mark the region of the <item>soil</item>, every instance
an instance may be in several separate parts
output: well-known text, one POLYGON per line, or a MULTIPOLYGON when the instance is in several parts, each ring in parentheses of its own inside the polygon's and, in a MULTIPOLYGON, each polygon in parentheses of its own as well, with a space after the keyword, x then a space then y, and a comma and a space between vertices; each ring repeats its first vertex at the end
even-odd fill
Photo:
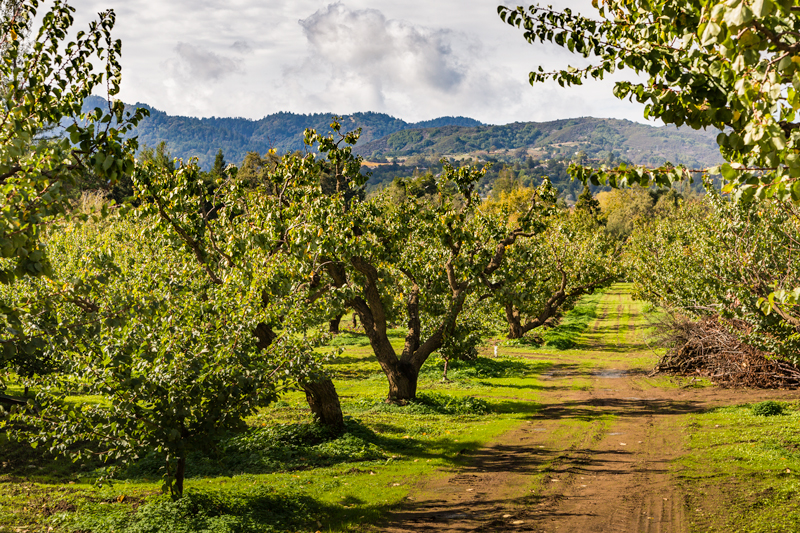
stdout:
POLYGON ((473 454, 469 466, 426 479, 410 494, 407 505, 395 512, 381 531, 394 532, 544 532, 609 533, 613 532, 682 533, 688 531, 685 499, 676 480, 677 473, 672 461, 685 453, 685 415, 719 406, 768 400, 797 399, 797 391, 696 387, 690 382, 646 377, 657 358, 642 339, 647 325, 637 305, 622 289, 606 293, 599 306, 596 320, 581 338, 578 349, 540 355, 557 363, 543 376, 544 390, 536 392, 535 400, 544 405, 539 412, 493 443, 473 454))

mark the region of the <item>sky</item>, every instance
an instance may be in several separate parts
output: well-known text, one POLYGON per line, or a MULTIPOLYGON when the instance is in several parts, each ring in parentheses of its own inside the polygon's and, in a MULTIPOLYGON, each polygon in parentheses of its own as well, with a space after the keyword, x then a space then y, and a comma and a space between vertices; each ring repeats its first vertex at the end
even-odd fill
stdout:
MULTIPOLYGON (((72 0, 78 28, 85 27, 97 12, 114 8, 118 20, 113 34, 123 42, 123 78, 120 98, 127 103, 142 102, 173 115, 261 118, 279 111, 302 113, 331 112, 341 114, 369 111, 382 112, 412 122, 444 116, 468 116, 493 125, 521 121, 542 121, 585 116, 625 118, 643 123, 642 106, 612 97, 613 78, 576 88, 564 89, 553 83, 529 85, 527 74, 541 64, 546 69, 586 65, 586 60, 558 47, 526 43, 521 31, 502 22, 496 12, 498 0, 343 0, 339 2, 308 0, 72 0)), ((552 4, 588 14, 593 11, 589 0, 563 0, 552 4)))

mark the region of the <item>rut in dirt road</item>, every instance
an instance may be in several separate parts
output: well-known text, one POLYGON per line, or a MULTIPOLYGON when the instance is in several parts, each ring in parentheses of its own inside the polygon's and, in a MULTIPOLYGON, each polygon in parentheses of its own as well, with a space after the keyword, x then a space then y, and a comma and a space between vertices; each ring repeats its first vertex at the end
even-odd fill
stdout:
POLYGON ((712 388, 701 389, 657 388, 645 376, 657 359, 639 337, 646 324, 639 303, 633 301, 621 285, 604 294, 597 309, 598 318, 581 337, 579 348, 541 356, 555 362, 553 369, 542 377, 553 386, 540 393, 541 410, 520 426, 474 454, 470 465, 426 481, 412 493, 406 506, 393 514, 382 532, 499 532, 523 531, 597 533, 622 532, 688 532, 684 499, 676 483, 674 460, 684 454, 683 415, 718 405, 774 397, 776 391, 737 391, 733 397, 730 391, 712 388), (577 379, 588 384, 577 389, 565 385, 577 379))

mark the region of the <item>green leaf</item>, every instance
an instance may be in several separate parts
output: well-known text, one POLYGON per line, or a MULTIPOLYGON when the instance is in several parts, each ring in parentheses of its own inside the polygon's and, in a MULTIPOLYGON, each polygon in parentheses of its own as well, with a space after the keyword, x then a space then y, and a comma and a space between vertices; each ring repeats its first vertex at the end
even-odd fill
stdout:
POLYGON ((754 0, 752 4, 752 10, 755 17, 760 18, 766 17, 768 15, 773 11, 774 6, 771 0, 754 0))

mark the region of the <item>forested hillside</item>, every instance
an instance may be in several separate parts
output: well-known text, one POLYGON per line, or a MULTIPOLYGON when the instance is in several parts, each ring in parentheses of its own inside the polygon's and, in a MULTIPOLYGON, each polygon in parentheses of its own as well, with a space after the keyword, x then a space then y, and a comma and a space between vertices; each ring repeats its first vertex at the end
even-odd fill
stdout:
POLYGON ((692 130, 691 128, 655 127, 624 120, 592 118, 588 117, 540 123, 530 122, 469 127, 451 126, 397 131, 383 138, 359 144, 357 152, 369 158, 386 157, 403 157, 421 154, 441 154, 452 155, 469 153, 495 155, 523 149, 517 156, 532 156, 538 159, 556 159, 571 158, 577 153, 584 152, 589 159, 621 158, 637 164, 660 165, 667 161, 692 167, 705 167, 722 162, 716 142, 717 131, 692 130))
MULTIPOLYGON (((183 158, 198 157, 200 166, 206 170, 210 167, 218 150, 222 149, 228 162, 240 163, 248 151, 264 153, 273 148, 282 153, 303 149, 303 131, 308 128, 327 133, 333 113, 299 114, 283 112, 270 115, 258 120, 214 117, 204 118, 169 115, 146 104, 138 103, 132 107, 146 108, 151 115, 142 121, 135 130, 141 144, 152 147, 164 140, 172 155, 183 158)), ((418 123, 409 123, 383 113, 365 112, 346 116, 342 120, 343 127, 349 129, 362 128, 362 142, 369 142, 404 129, 453 125, 460 126, 480 126, 480 121, 464 117, 442 117, 418 123)), ((84 101, 84 110, 107 105, 101 98, 92 96, 84 101)))
MULTIPOLYGON (((581 152, 591 160, 621 160, 653 166, 668 162, 694 167, 706 167, 722 162, 715 139, 718 132, 669 127, 657 127, 616 119, 581 118, 539 123, 523 122, 504 125, 484 125, 474 119, 463 117, 443 117, 412 124, 382 113, 363 112, 344 117, 342 124, 345 129, 363 128, 356 152, 369 160, 406 159, 410 156, 424 156, 436 160, 442 156, 471 155, 482 160, 534 158, 540 160, 569 160, 581 152)), ((142 121, 135 130, 141 144, 152 147, 164 140, 171 155, 183 158, 198 157, 202 168, 209 169, 218 150, 222 149, 228 162, 240 163, 248 151, 263 153, 274 147, 279 153, 303 149, 303 133, 306 128, 328 133, 332 113, 302 114, 283 112, 269 115, 259 120, 214 117, 204 118, 174 116, 140 103, 133 106, 148 109, 151 115, 142 121)), ((106 103, 91 96, 83 105, 86 110, 106 103)))

